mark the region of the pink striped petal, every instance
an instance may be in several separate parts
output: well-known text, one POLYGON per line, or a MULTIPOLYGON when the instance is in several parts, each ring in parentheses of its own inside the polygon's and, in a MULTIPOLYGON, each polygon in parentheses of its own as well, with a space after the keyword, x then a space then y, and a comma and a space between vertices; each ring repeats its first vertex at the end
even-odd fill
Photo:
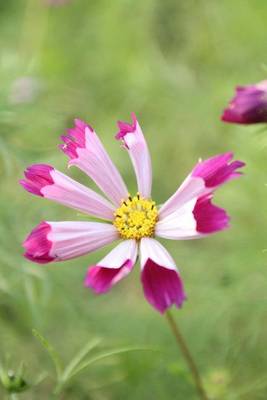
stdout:
POLYGON ((234 161, 230 162, 233 157, 233 153, 225 153, 200 162, 196 165, 190 175, 185 180, 175 193, 164 203, 160 209, 160 217, 164 218, 176 211, 186 203, 191 200, 204 195, 210 193, 226 182, 241 176, 241 172, 236 170, 246 165, 240 161, 234 161))
POLYGON ((199 198, 198 199, 195 205, 193 212, 194 217, 196 221, 196 228, 197 232, 204 234, 208 234, 223 230, 229 227, 229 223, 230 217, 226 214, 225 210, 216 206, 211 203, 212 195, 206 195, 199 198))
POLYGON ((24 254, 25 257, 31 261, 36 262, 42 264, 48 263, 55 260, 55 257, 51 255, 50 250, 51 252, 52 242, 47 238, 51 230, 51 226, 47 222, 42 222, 37 226, 33 230, 23 243, 23 247, 24 247, 26 251, 24 254))
POLYGON ((79 183, 48 165, 42 164, 37 164, 35 165, 29 166, 25 172, 26 179, 20 181, 21 185, 28 191, 36 195, 42 196, 48 199, 53 200, 59 203, 78 210, 87 214, 106 219, 112 220, 114 216, 115 207, 103 197, 92 190, 79 183))
POLYGON ((89 267, 85 281, 85 286, 90 287, 95 293, 100 294, 106 292, 112 288, 112 286, 128 275, 131 271, 136 261, 137 255, 137 244, 135 240, 125 240, 117 246, 105 257, 97 264, 94 266, 89 267))
POLYGON ((208 159, 204 161, 198 163, 196 167, 193 169, 192 176, 194 177, 198 177, 203 179, 207 188, 211 188, 213 189, 219 186, 228 181, 238 177, 242 174, 237 170, 245 165, 245 163, 240 161, 231 161, 233 157, 233 153, 229 152, 208 159))
POLYGON ((161 219, 157 224, 155 230, 155 235, 163 238, 175 240, 180 240, 197 239, 209 234, 225 229, 229 227, 229 217, 224 210, 216 206, 211 203, 212 195, 208 194, 192 200, 185 204, 176 211, 161 219))
POLYGON ((51 173, 54 169, 52 166, 45 164, 35 164, 30 166, 25 170, 24 174, 26 179, 24 180, 20 180, 20 184, 24 187, 24 189, 31 193, 35 195, 42 196, 44 196, 41 191, 43 187, 51 185, 54 183, 51 173))
POLYGON ((154 239, 148 238, 143 238, 140 243, 141 265, 142 272, 141 275, 141 279, 143 286, 145 297, 150 304, 161 313, 164 313, 167 309, 173 305, 180 308, 186 297, 184 292, 182 280, 178 272, 174 261, 167 251, 159 242, 154 239))
POLYGON ((105 150, 99 138, 93 129, 82 121, 76 119, 74 128, 68 130, 67 135, 61 137, 64 143, 60 147, 63 151, 70 159, 69 166, 75 165, 85 172, 114 203, 116 206, 120 205, 122 199, 127 198, 128 192, 125 184, 117 169, 105 150))
POLYGON ((188 176, 182 184, 174 194, 160 207, 159 214, 160 219, 164 219, 181 208, 188 202, 189 202, 193 199, 195 199, 201 194, 206 192, 206 188, 203 180, 199 178, 188 176))
POLYGON ((25 240, 23 245, 26 250, 24 256, 30 260, 39 263, 47 263, 53 261, 61 261, 75 258, 94 251, 118 239, 118 233, 114 226, 108 223, 67 221, 65 222, 43 222, 36 227, 25 240))
POLYGON ((137 178, 138 190, 144 198, 150 198, 151 194, 152 180, 152 172, 151 161, 149 152, 146 141, 143 134, 138 122, 134 113, 132 113, 133 124, 118 121, 119 131, 116 136, 116 139, 122 141, 124 147, 129 153, 135 172, 137 178))

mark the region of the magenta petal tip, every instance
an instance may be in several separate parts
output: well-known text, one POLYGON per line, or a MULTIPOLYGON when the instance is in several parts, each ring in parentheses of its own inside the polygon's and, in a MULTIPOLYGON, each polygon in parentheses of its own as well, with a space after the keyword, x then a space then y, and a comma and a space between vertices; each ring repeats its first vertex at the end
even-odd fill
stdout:
POLYGON ((80 119, 75 119, 74 122, 74 127, 70 129, 67 129, 66 135, 61 135, 60 137, 64 144, 60 146, 61 150, 71 159, 74 159, 78 157, 78 149, 81 148, 85 148, 86 146, 86 129, 88 128, 90 132, 93 132, 93 128, 80 119))
POLYGON ((52 246, 52 242, 48 239, 48 235, 51 230, 50 226, 47 222, 43 221, 36 227, 32 231, 28 236, 24 242, 23 245, 26 251, 25 250, 24 256, 31 261, 41 264, 49 263, 55 259, 49 254, 52 246))
POLYGON ((149 258, 142 272, 141 278, 144 290, 144 293, 147 300, 156 310, 163 314, 167 309, 174 305, 179 308, 181 307, 186 298, 186 296, 184 292, 182 280, 177 271, 163 267, 157 264, 150 259, 149 258))
POLYGON ((135 113, 132 112, 131 114, 132 120, 132 124, 125 122, 122 121, 118 121, 117 124, 119 128, 119 130, 115 137, 118 141, 119 140, 123 139, 126 134, 129 133, 135 132, 136 128, 137 121, 135 113))
POLYGON ((101 294, 106 292, 110 290, 115 283, 119 282, 123 278, 128 275, 132 268, 134 264, 131 260, 126 260, 123 265, 119 268, 109 268, 97 265, 89 268, 84 282, 85 286, 90 288, 97 294, 101 294))
POLYGON ((43 196, 42 189, 47 186, 52 185, 54 182, 51 173, 55 169, 51 166, 46 164, 35 164, 30 166, 25 170, 24 174, 26 179, 20 180, 19 182, 24 188, 26 190, 31 193, 39 196, 43 196))
POLYGON ((221 154, 200 162, 197 164, 192 173, 192 177, 198 177, 203 179, 206 187, 210 188, 214 188, 226 182, 239 176, 241 173, 236 170, 246 165, 241 161, 234 161, 230 162, 233 157, 233 152, 226 152, 228 153, 221 154))
POLYGON ((193 213, 197 225, 196 227, 197 231, 204 234, 208 234, 223 230, 229 227, 230 218, 227 214, 225 210, 216 206, 211 203, 212 195, 205 195, 198 199, 194 208, 193 213))

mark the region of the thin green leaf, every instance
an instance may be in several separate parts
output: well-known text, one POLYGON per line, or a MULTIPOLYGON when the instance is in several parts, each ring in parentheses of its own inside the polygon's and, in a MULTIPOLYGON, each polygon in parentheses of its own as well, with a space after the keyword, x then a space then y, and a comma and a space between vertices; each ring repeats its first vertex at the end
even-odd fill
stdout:
POLYGON ((120 354, 135 351, 155 351, 155 349, 144 347, 125 347, 127 348, 123 348, 103 353, 91 358, 88 360, 80 364, 73 372, 70 376, 69 378, 73 377, 94 363, 102 360, 106 358, 114 356, 120 354))
POLYGON ((92 340, 91 340, 79 351, 77 355, 75 355, 68 365, 66 367, 62 375, 61 380, 65 383, 71 375, 74 370, 81 362, 87 354, 91 351, 97 346, 98 346, 102 339, 96 338, 92 340))
POLYGON ((48 375, 49 374, 45 371, 44 371, 40 373, 34 381, 33 384, 33 386, 36 386, 43 382, 47 377, 48 375))
POLYGON ((33 329, 32 332, 34 336, 38 339, 41 344, 45 349, 48 353, 55 367, 56 372, 57 376, 57 378, 59 381, 62 373, 62 363, 60 358, 58 354, 52 345, 35 329, 33 329))
POLYGON ((267 384, 267 376, 264 376, 253 382, 245 385, 243 387, 233 394, 233 400, 241 398, 241 396, 243 396, 249 394, 250 392, 255 393, 258 391, 260 391, 266 388, 267 384))

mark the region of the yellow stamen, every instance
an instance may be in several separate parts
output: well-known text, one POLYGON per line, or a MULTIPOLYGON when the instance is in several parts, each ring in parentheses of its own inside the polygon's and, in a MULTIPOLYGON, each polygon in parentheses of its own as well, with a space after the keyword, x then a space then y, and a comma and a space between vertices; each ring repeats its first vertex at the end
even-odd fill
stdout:
POLYGON ((142 198, 138 192, 137 195, 133 197, 129 196, 128 199, 122 201, 121 206, 115 211, 114 215, 115 217, 113 223, 117 229, 120 235, 124 239, 134 239, 138 240, 144 237, 152 237, 154 234, 154 230, 158 217, 158 212, 156 207, 155 202, 149 199, 142 198))

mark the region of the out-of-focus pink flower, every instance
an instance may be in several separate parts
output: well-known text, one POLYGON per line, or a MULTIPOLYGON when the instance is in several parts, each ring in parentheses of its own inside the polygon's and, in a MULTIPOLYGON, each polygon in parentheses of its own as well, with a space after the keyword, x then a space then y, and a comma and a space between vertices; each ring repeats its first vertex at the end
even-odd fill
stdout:
POLYGON ((41 89, 41 83, 37 78, 29 76, 24 76, 26 77, 21 77, 16 79, 12 84, 9 96, 9 100, 10 104, 14 104, 15 105, 17 104, 30 103, 34 101, 38 95, 41 89))
POLYGON ((165 248, 154 237, 159 237, 174 240, 184 240, 201 238, 228 227, 229 218, 224 210, 212 204, 213 192, 226 182, 240 176, 238 169, 244 166, 244 162, 232 161, 233 153, 221 154, 204 161, 199 162, 174 194, 160 207, 151 198, 152 172, 150 156, 146 141, 134 113, 133 124, 119 122, 119 131, 116 136, 130 156, 136 174, 138 191, 136 195, 130 196, 122 178, 92 127, 79 120, 75 120, 75 126, 62 136, 63 143, 59 146, 69 158, 69 166, 75 165, 87 174, 103 192, 108 199, 68 177, 49 165, 38 164, 28 167, 25 172, 25 179, 21 181, 22 186, 32 194, 52 200, 92 216, 105 220, 105 222, 77 221, 54 222, 42 221, 24 241, 25 257, 40 264, 71 259, 91 252, 119 239, 120 243, 95 265, 89 267, 84 284, 98 294, 106 292, 133 270, 139 252, 141 268, 141 279, 145 297, 152 306, 162 313, 172 305, 181 306, 185 298, 182 280, 174 260, 165 248))
POLYGON ((230 102, 228 106, 224 111, 221 118, 225 122, 241 124, 251 124, 267 122, 267 80, 254 85, 242 86, 238 86, 236 89, 236 93, 234 97, 230 102))

